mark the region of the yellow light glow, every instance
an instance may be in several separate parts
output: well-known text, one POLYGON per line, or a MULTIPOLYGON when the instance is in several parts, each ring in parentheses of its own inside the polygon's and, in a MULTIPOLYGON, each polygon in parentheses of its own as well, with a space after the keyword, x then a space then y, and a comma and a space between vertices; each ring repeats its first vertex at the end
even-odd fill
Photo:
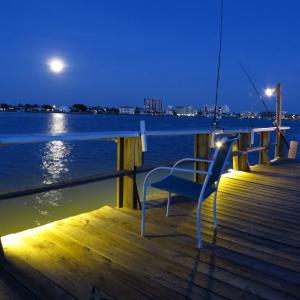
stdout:
POLYGON ((268 97, 272 97, 275 92, 275 88, 266 88, 265 91, 265 95, 268 97))
POLYGON ((54 59, 49 60, 48 64, 51 71, 58 74, 59 73, 63 72, 66 66, 63 60, 56 58, 52 58, 54 59))
POLYGON ((228 169, 228 172, 231 174, 242 174, 238 171, 233 169, 228 169))
POLYGON ((30 229, 17 233, 11 234, 1 237, 1 242, 2 240, 3 247, 15 247, 19 245, 21 239, 26 237, 32 235, 36 234, 46 229, 52 228, 55 223, 54 221, 53 223, 51 223, 34 228, 30 229))
POLYGON ((218 142, 217 140, 215 144, 217 148, 221 148, 223 144, 220 140, 218 142))

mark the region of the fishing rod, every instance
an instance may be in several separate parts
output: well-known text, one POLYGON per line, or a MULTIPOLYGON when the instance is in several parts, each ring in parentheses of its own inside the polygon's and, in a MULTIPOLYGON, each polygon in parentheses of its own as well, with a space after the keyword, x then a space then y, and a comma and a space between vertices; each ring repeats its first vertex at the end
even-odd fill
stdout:
POLYGON ((215 129, 217 126, 217 109, 219 90, 220 71, 221 65, 221 59, 222 49, 223 31, 223 0, 221 0, 220 22, 219 44, 218 63, 217 71, 216 90, 215 98, 214 115, 212 123, 212 125, 215 129))
MULTIPOLYGON (((240 62, 240 65, 250 84, 257 95, 258 97, 261 101, 269 115, 272 116, 272 115, 265 102, 262 95, 261 94, 257 88, 249 73, 247 71, 244 65, 240 62)), ((279 126, 277 125, 276 121, 273 116, 272 119, 272 121, 274 126, 276 126, 278 132, 282 138, 288 149, 290 148, 289 144, 285 137, 280 130, 279 126)))

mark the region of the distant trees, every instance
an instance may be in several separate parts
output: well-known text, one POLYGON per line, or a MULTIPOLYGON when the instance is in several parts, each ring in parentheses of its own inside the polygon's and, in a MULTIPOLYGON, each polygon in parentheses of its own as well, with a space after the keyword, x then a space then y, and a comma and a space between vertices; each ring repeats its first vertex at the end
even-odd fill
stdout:
POLYGON ((71 111, 74 112, 87 112, 88 108, 86 105, 82 104, 75 104, 71 107, 71 111))
POLYGON ((267 119, 271 119, 275 118, 276 114, 274 111, 265 111, 260 113, 261 117, 262 118, 267 119))
POLYGON ((16 106, 7 104, 8 103, 0 103, 0 111, 16 111, 16 106))
POLYGON ((119 109, 117 108, 112 107, 110 108, 107 107, 106 110, 107 113, 114 114, 118 114, 119 113, 119 109))
POLYGON ((54 107, 53 106, 48 104, 44 104, 43 106, 42 104, 42 109, 45 111, 53 111, 54 109, 54 107))
POLYGON ((0 106, 1 109, 6 110, 9 108, 9 105, 5 103, 1 103, 0 106))
MULTIPOLYGON (((5 103, 0 103, 0 110, 1 112, 5 111, 9 111, 32 112, 65 112, 60 108, 62 107, 56 107, 55 105, 45 104, 41 105, 28 103, 24 104, 20 103, 17 105, 13 105, 5 103)), ((68 107, 66 112, 82 113, 87 113, 110 114, 118 114, 119 112, 120 111, 116 108, 112 107, 99 107, 101 106, 93 107, 89 107, 81 103, 78 103, 71 106, 69 111, 68 107)))
POLYGON ((32 112, 39 111, 39 106, 37 104, 33 104, 27 103, 24 105, 24 110, 28 112, 32 112))

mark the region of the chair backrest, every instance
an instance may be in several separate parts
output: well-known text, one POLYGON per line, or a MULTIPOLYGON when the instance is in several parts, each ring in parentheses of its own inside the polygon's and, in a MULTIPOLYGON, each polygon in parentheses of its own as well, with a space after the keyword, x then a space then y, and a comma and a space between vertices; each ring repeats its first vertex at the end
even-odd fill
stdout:
POLYGON ((207 179, 208 181, 206 186, 209 187, 219 180, 221 175, 224 170, 224 168, 229 156, 232 149, 233 144, 239 137, 240 136, 235 136, 230 138, 226 137, 221 140, 221 145, 218 149, 217 147, 213 156, 213 162, 210 169, 211 174, 207 179))

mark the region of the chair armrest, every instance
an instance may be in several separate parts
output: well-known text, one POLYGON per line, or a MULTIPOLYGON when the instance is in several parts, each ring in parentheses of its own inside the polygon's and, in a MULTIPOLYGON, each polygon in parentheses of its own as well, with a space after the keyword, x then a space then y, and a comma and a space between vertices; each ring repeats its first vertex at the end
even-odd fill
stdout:
POLYGON ((166 170, 170 171, 166 177, 170 175, 175 171, 177 172, 202 174, 211 175, 211 172, 205 171, 203 171, 191 169, 178 168, 172 167, 159 167, 155 168, 149 172, 147 174, 144 180, 144 187, 147 183, 148 179, 154 172, 162 170, 166 170))
POLYGON ((153 169, 146 174, 144 181, 144 187, 147 183, 147 181, 150 176, 157 171, 163 170, 167 170, 170 171, 167 176, 169 176, 171 174, 172 168, 173 167, 165 167, 161 166, 163 167, 158 167, 153 169))
POLYGON ((203 171, 191 169, 178 168, 174 167, 173 166, 171 174, 174 171, 180 172, 201 174, 211 175, 211 172, 205 171, 203 171))
MULTIPOLYGON (((171 172, 172 174, 173 172, 178 165, 184 162, 190 161, 193 162, 206 162, 210 164, 212 161, 212 160, 197 158, 186 158, 179 160, 173 165, 173 168, 171 172)), ((193 170, 193 173, 202 174, 208 174, 206 173, 200 173, 205 171, 203 171, 193 170)))
POLYGON ((175 163, 173 166, 173 168, 177 167, 180 164, 184 162, 190 161, 191 162, 205 162, 209 164, 213 161, 212 160, 197 158, 185 158, 181 159, 176 162, 175 163))
POLYGON ((176 162, 175 163, 173 166, 174 167, 176 167, 178 164, 189 161, 194 162, 192 161, 197 162, 204 162, 211 163, 212 161, 212 160, 197 158, 184 158, 182 159, 181 159, 176 162))

